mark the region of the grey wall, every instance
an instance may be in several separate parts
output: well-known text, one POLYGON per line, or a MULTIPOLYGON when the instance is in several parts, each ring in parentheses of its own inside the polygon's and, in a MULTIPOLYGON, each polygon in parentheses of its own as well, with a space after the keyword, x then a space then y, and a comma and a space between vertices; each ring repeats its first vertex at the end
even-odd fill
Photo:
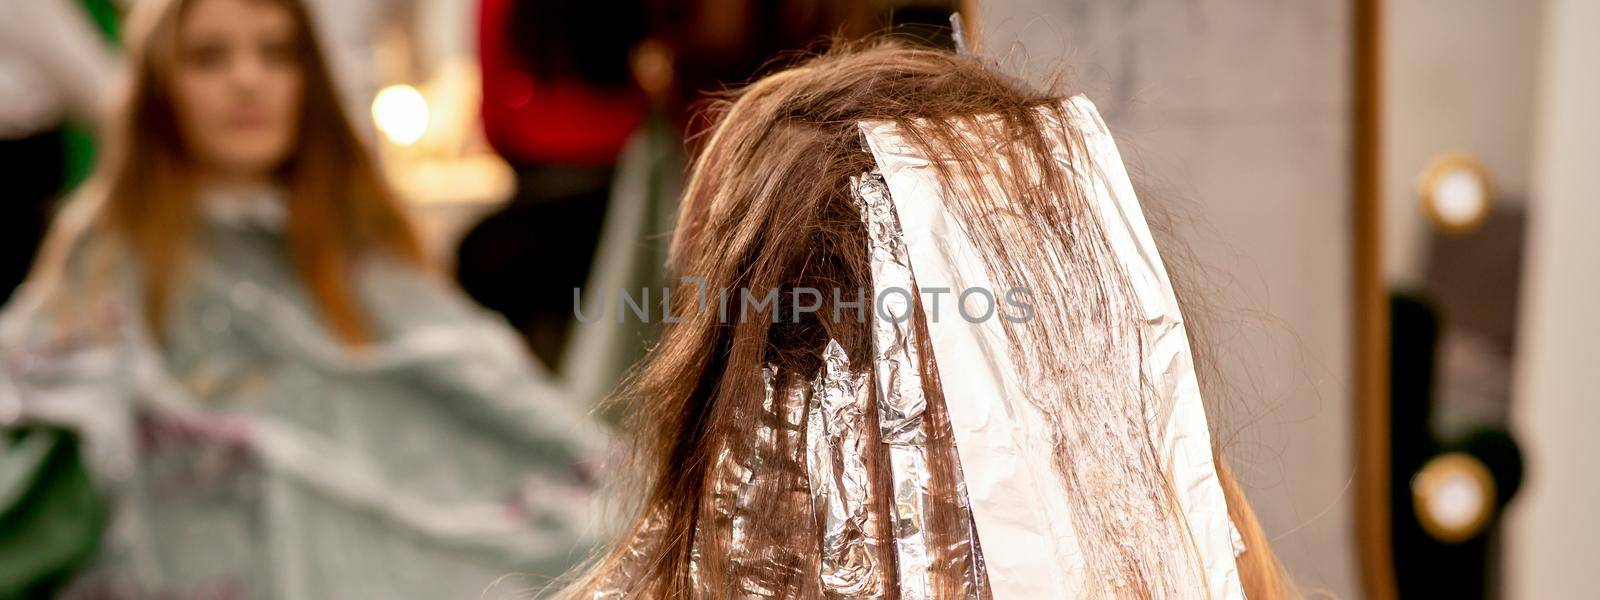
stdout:
POLYGON ((1085 93, 1100 106, 1133 170, 1142 172, 1146 205, 1170 215, 1175 238, 1162 251, 1200 285, 1189 290, 1190 320, 1202 322, 1224 391, 1211 396, 1213 425, 1280 554, 1302 588, 1352 598, 1358 588, 1352 538, 1353 475, 1349 370, 1349 216, 1350 22, 1347 2, 1274 2, 1262 0, 1196 0, 1165 2, 1110 0, 986 0, 979 2, 977 25, 982 51, 1035 80, 1064 68, 1067 91, 1085 93), (1194 249, 1191 261, 1173 256, 1179 242, 1194 249))

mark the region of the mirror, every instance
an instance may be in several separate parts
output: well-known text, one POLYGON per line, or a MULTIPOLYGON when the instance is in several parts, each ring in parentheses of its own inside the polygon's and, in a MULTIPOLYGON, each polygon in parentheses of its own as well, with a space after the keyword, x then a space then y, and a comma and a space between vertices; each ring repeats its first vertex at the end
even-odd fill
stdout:
POLYGON ((1363 324, 1357 408, 1363 423, 1357 438, 1363 480, 1358 525, 1363 533, 1363 583, 1369 597, 1549 597, 1531 592, 1518 545, 1510 544, 1525 470, 1522 446, 1528 435, 1515 426, 1516 415, 1528 406, 1515 376, 1524 366, 1527 285, 1533 238, 1530 216, 1540 208, 1537 128, 1543 116, 1535 90, 1548 89, 1548 27, 1547 3, 1364 0, 1358 27, 1365 30, 1357 49, 1368 120, 1358 134, 1358 158, 1370 168, 1368 179, 1357 182, 1358 244, 1371 245, 1366 261, 1358 261, 1356 277, 1368 291, 1359 307, 1363 324))

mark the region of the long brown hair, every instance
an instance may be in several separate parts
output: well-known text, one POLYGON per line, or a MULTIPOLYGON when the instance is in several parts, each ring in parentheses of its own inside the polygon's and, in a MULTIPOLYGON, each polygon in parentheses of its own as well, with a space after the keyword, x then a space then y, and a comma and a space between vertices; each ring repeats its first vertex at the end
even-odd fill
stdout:
MULTIPOLYGON (((80 225, 56 223, 51 240, 37 267, 47 278, 66 268, 66 255, 74 251, 79 234, 98 240, 113 239, 130 251, 137 264, 147 321, 155 335, 160 336, 168 309, 195 247, 199 210, 194 171, 195 160, 186 149, 171 89, 180 25, 188 7, 203 0, 157 0, 140 3, 130 17, 130 88, 114 119, 105 157, 79 210, 80 225)), ((256 0, 281 7, 289 13, 296 26, 297 58, 303 85, 295 143, 275 176, 286 192, 286 239, 291 261, 336 339, 354 346, 369 340, 370 328, 350 286, 352 262, 364 251, 383 251, 420 266, 425 259, 413 229, 382 178, 372 156, 341 107, 308 12, 300 0, 256 0)))
MULTIPOLYGON (((1069 314, 1069 324, 1035 319, 1006 331, 1029 376, 1062 382, 1063 395, 1037 401, 1055 435, 1054 464, 1074 499, 1071 518, 1084 550, 1090 596, 1104 595, 1107 581, 1125 581, 1121 594, 1167 596, 1199 583, 1171 486, 1155 462, 1144 410, 1154 394, 1149 385, 1125 368, 1139 341, 1128 312, 1129 287, 1081 190, 1054 165, 1044 130, 1065 122, 1058 96, 1027 89, 977 59, 887 42, 836 45, 829 53, 776 73, 717 102, 718 121, 690 173, 671 255, 680 275, 704 278, 674 288, 672 312, 684 321, 667 323, 660 342, 618 398, 631 408, 636 482, 642 489, 632 528, 615 550, 601 558, 569 593, 609 592, 665 598, 751 594, 802 597, 818 596, 816 527, 804 502, 803 450, 768 438, 756 462, 780 475, 745 475, 758 482, 739 503, 746 515, 743 548, 759 560, 740 560, 728 550, 730 524, 715 496, 723 456, 750 448, 759 430, 795 420, 765 407, 764 365, 777 367, 776 389, 792 389, 818 371, 825 342, 836 339, 851 357, 871 357, 870 326, 855 319, 821 318, 857 310, 826 296, 819 311, 775 322, 768 308, 740 304, 726 317, 691 306, 697 294, 726 290, 841 289, 871 289, 866 233, 851 195, 851 178, 874 169, 874 160, 860 148, 858 122, 893 122, 921 150, 939 149, 938 174, 951 188, 971 192, 951 207, 974 225, 968 233, 1001 284, 1029 284, 1044 314, 1069 314), (950 119, 996 114, 1001 138, 981 149, 963 141, 950 119), (996 196, 981 185, 977 165, 995 160, 1014 167, 998 178, 1012 223, 997 223, 996 196), (1046 245, 1067 257, 1067 265, 1031 262, 1046 245)), ((981 578, 969 575, 976 549, 958 542, 971 531, 970 519, 957 510, 959 474, 942 395, 925 333, 920 336, 930 482, 929 585, 934 596, 988 595, 981 578)), ((1276 575, 1276 565, 1245 500, 1228 479, 1224 490, 1257 559, 1240 561, 1248 589, 1264 592, 1278 586, 1251 584, 1276 575)), ((873 425, 865 428, 869 476, 877 489, 888 488, 884 452, 873 425)), ((887 524, 891 507, 880 501, 873 521, 887 524)), ((868 536, 888 536, 880 548, 892 546, 892 533, 869 527, 868 536)))

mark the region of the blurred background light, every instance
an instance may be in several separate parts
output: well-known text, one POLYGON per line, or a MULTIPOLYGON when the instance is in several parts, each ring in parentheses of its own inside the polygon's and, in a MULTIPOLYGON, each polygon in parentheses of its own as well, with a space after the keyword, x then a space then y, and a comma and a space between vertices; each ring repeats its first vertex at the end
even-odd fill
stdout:
POLYGON ((1463 542, 1477 535, 1489 521, 1494 511, 1495 486, 1491 475, 1485 466, 1475 458, 1463 452, 1449 452, 1436 457, 1425 464, 1412 481, 1414 505, 1424 529, 1435 538, 1446 543, 1463 542))
POLYGON ((1460 153, 1450 153, 1435 158, 1421 173, 1419 190, 1425 210, 1437 229, 1450 234, 1463 234, 1475 230, 1490 213, 1491 191, 1486 169, 1476 157, 1460 153))
POLYGON ((418 141, 426 131, 429 123, 429 107, 422 94, 415 88, 409 85, 398 84, 382 88, 375 97, 372 106, 372 113, 376 126, 390 141, 402 146, 408 146, 418 141))

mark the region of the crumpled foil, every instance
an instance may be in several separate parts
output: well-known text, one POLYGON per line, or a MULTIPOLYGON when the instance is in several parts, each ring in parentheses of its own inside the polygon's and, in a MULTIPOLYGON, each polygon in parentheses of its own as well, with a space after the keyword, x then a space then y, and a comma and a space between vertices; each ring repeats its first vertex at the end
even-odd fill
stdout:
POLYGON ((822 369, 813 385, 813 393, 807 416, 807 467, 815 514, 821 534, 820 581, 824 596, 842 598, 882 598, 888 593, 890 565, 880 564, 878 542, 884 529, 872 509, 875 493, 867 466, 868 438, 863 431, 868 425, 868 411, 872 410, 870 389, 866 373, 853 374, 847 355, 837 341, 830 340, 824 351, 822 369))
MULTIPOLYGON (((782 528, 771 522, 770 506, 760 503, 774 494, 788 497, 790 491, 806 491, 805 473, 798 468, 805 447, 804 432, 808 389, 799 386, 777 389, 778 371, 769 365, 761 373, 764 391, 760 414, 738 421, 755 423, 754 435, 735 437, 746 442, 742 447, 723 447, 714 465, 706 499, 708 510, 700 521, 690 560, 690 585, 698 594, 710 597, 722 597, 732 593, 740 597, 778 598, 795 596, 804 550, 773 536, 773 530, 782 528), (705 565, 709 544, 723 541, 712 537, 727 531, 725 580, 712 580, 705 565)), ((804 503, 789 507, 781 514, 805 514, 810 504, 804 503)))
MULTIPOLYGON (((896 553, 901 597, 917 599, 944 596, 979 597, 985 593, 982 557, 975 530, 968 526, 966 536, 951 541, 952 548, 929 548, 930 510, 938 510, 931 484, 927 427, 928 402, 922 377, 917 322, 922 318, 915 306, 918 290, 889 191, 880 175, 875 170, 852 179, 852 192, 867 232, 874 309, 871 319, 874 382, 876 386, 880 434, 889 451, 896 553), (935 590, 929 578, 931 570, 948 566, 935 564, 935 556, 964 562, 961 590, 935 590)), ((956 517, 971 522, 960 463, 953 460, 956 517)))
POLYGON ((911 301, 915 285, 885 185, 870 174, 853 179, 854 194, 868 232, 868 248, 873 280, 873 313, 870 318, 874 354, 873 369, 877 386, 879 428, 882 443, 888 445, 892 482, 892 499, 896 552, 901 597, 911 600, 929 599, 931 592, 928 581, 930 562, 927 538, 930 498, 924 415, 927 406, 920 374, 920 363, 911 320, 915 316, 911 301))

